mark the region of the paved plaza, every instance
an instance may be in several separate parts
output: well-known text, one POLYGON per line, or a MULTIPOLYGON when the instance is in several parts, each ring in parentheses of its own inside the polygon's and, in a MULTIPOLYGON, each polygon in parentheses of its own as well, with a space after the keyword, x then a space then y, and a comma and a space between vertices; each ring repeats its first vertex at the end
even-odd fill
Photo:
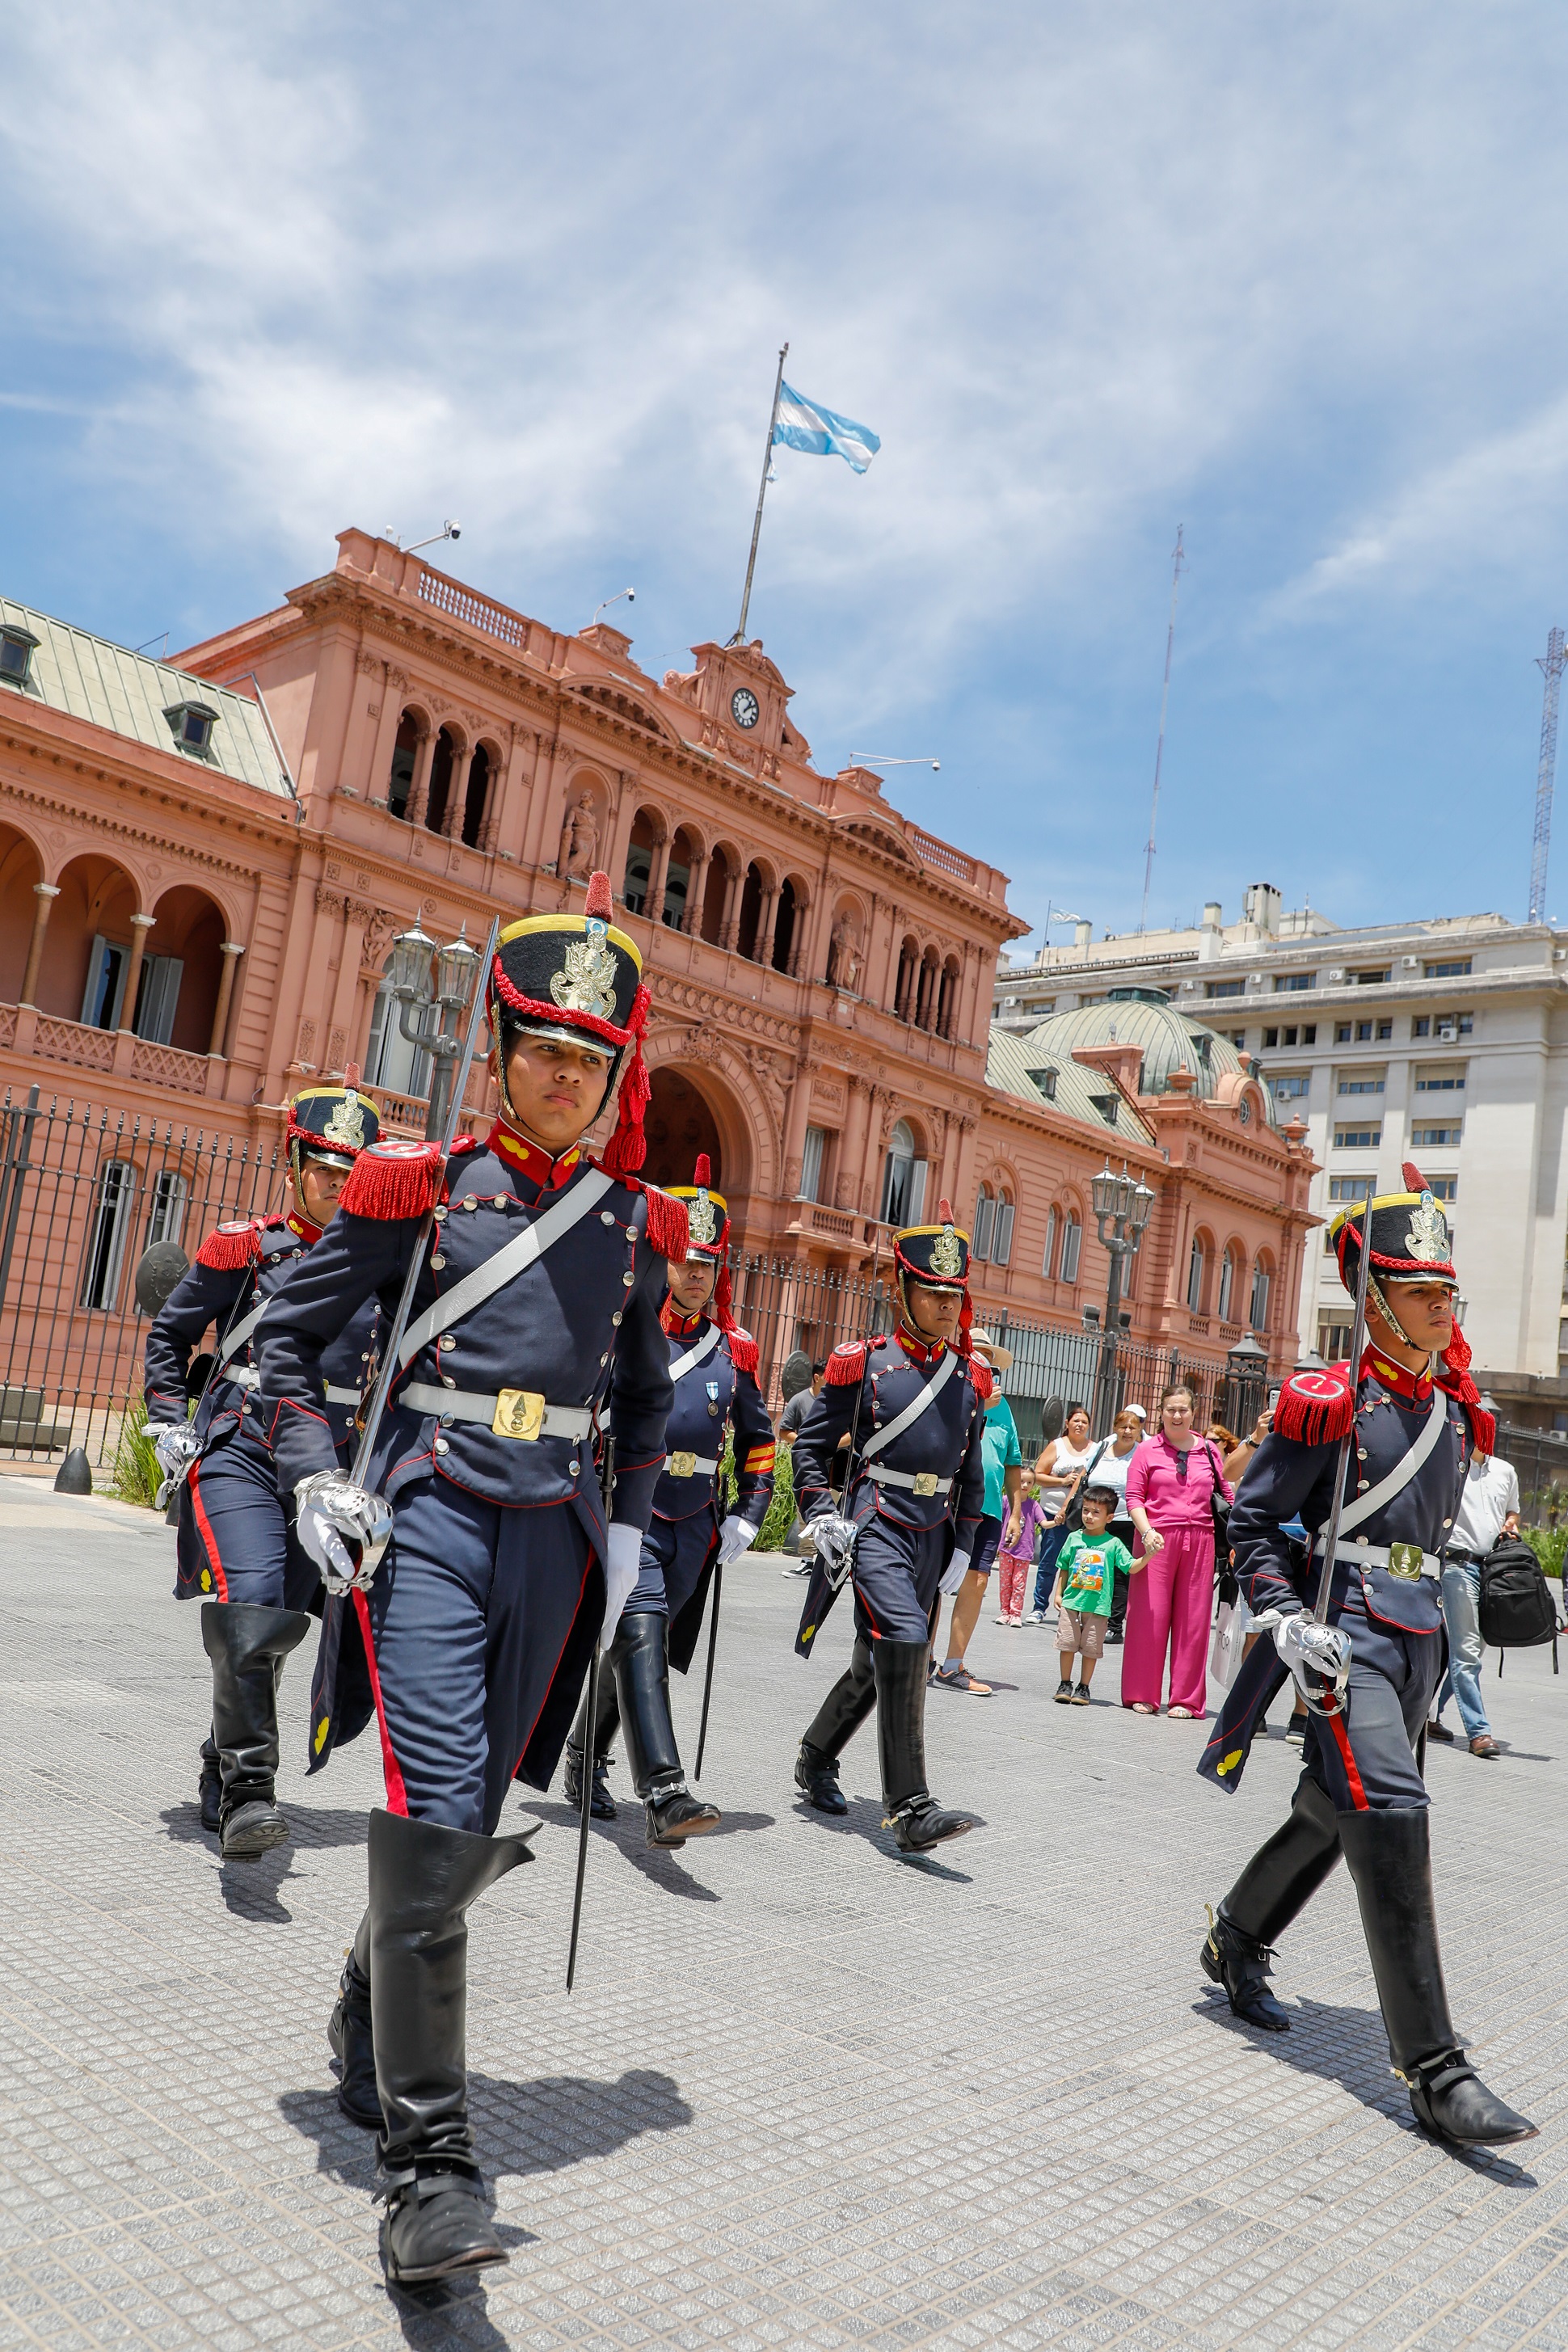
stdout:
MULTIPOLYGON (((1433 1753, 1439 1900, 1455 2009, 1490 2083, 1543 2126, 1517 2157, 1458 2158, 1419 2137, 1388 2062, 1348 1882, 1339 1872, 1288 1940, 1277 1982, 1296 2022, 1282 2038, 1238 2027, 1196 1969, 1205 1907, 1285 1808, 1297 1757, 1279 1738, 1261 1747, 1234 1799, 1196 1780, 1197 1727, 1052 1706, 1053 1638, 982 1627, 973 1662, 1000 1685, 989 1703, 933 1694, 927 1715, 933 1788, 984 1817, 984 1829, 924 1863, 899 1860, 881 1824, 869 1728, 845 1759, 850 1818, 833 1824, 796 1809, 789 1778, 795 1740, 847 1650, 842 1607, 804 1665, 790 1647, 801 1591, 765 1559, 731 1571, 705 1790, 726 1807, 725 1832, 679 1857, 645 1852, 639 1815, 594 1837, 577 1992, 563 1990, 574 1838, 560 1794, 509 1805, 506 1825, 538 1818, 537 1857, 474 1908, 468 2037, 476 2133, 512 2263, 457 2288, 392 2296, 377 2263, 371 2141, 338 2114, 322 2027, 363 1895, 365 1810, 381 1796, 374 1734, 305 1780, 306 1652, 286 1671, 284 1796, 296 1843, 259 1864, 222 1866, 193 1803, 208 1685, 195 1610, 171 1601, 173 1536, 151 1515, 0 1479, 5 2130, 0 2347, 1509 2347, 1568 2345, 1563 1759, 1568 1688, 1542 1651, 1486 1673, 1505 1760, 1433 1753)), ((676 1718, 691 1753, 700 1690, 678 1682, 676 1718)))

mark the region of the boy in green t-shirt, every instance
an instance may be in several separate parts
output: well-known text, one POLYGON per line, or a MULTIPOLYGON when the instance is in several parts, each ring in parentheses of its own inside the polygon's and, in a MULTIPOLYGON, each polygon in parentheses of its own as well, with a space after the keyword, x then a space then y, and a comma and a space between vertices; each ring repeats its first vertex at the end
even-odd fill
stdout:
POLYGON ((1082 1528, 1069 1536, 1059 1552, 1053 1600, 1058 1609, 1061 1679, 1055 1696, 1058 1703, 1090 1704, 1089 1688, 1095 1666, 1102 1654, 1106 1629, 1111 1613, 1117 1570, 1131 1571, 1131 1557, 1119 1538, 1106 1536, 1105 1531, 1119 1499, 1114 1488, 1091 1485, 1082 1493, 1082 1528), (1070 1676, 1074 1651, 1079 1656, 1079 1679, 1076 1688, 1070 1676))

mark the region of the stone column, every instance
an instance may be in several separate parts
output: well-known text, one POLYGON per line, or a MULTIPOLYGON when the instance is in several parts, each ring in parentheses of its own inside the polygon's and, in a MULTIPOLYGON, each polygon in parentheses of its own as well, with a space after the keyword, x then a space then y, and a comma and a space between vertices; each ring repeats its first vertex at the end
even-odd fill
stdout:
POLYGON ((33 928, 19 1002, 24 1004, 34 1005, 43 948, 54 901, 60 895, 59 887, 41 882, 33 887, 37 903, 33 928))
POLYGON ((344 902, 345 920, 324 1067, 337 1071, 344 1066, 358 1044, 356 1014, 360 969, 363 955, 365 932, 375 910, 370 904, 349 896, 344 902))
POLYGON ((661 839, 654 845, 650 864, 649 884, 643 917, 651 924, 658 924, 662 919, 665 886, 672 844, 672 835, 667 831, 661 839))
POLYGON ((131 918, 133 933, 131 955, 121 1003, 119 1028, 128 1033, 133 1032, 137 995, 144 957, 147 932, 156 922, 156 915, 139 913, 131 918))
POLYGON ((875 1090, 866 1079, 852 1075, 848 1080, 849 1100, 840 1147, 835 1189, 835 1205, 841 1211, 853 1211, 857 1204, 863 1165, 867 1134, 875 1090))
POLYGON ((430 725, 421 735, 416 751, 414 775, 403 818, 413 826, 422 825, 426 808, 431 768, 437 730, 430 725))
POLYGON ((797 901, 795 925, 788 966, 788 976, 797 981, 802 979, 805 965, 808 920, 814 910, 811 907, 797 901))
POLYGON ((754 956, 756 963, 765 968, 771 967, 771 963, 781 885, 774 883, 764 887, 760 909, 754 956))
POLYGON ((729 870, 721 935, 721 946, 726 953, 734 953, 737 947, 741 900, 743 890, 745 868, 729 870))
POLYGON ((687 903, 683 928, 691 937, 700 937, 702 910, 707 876, 712 855, 711 849, 700 849, 693 857, 689 877, 687 903))
POLYGON ((803 1164, 805 1134, 810 1121, 811 1079, 804 1057, 796 1063, 784 1133, 784 1192, 786 1200, 795 1200, 799 1193, 803 1164))
POLYGON ((209 1057, 223 1058, 224 1045, 238 959, 246 950, 241 943, 226 940, 221 944, 220 953, 223 959, 217 996, 208 1050, 209 1057))
POLYGON ((401 688, 407 683, 404 674, 370 656, 368 669, 364 667, 365 657, 362 656, 361 674, 371 677, 378 671, 382 673, 379 684, 379 706, 365 776, 362 780, 346 776, 342 779, 363 791, 367 801, 374 797, 385 805, 390 782, 390 765, 403 709, 401 688))

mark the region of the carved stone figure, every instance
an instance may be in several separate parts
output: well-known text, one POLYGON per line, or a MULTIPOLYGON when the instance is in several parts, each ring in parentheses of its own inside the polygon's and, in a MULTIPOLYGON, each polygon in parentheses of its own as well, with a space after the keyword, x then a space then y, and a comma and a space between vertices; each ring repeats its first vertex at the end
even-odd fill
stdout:
POLYGON ((827 978, 830 983, 849 992, 855 991, 859 973, 859 942, 852 916, 847 908, 841 913, 833 929, 829 948, 827 978))
POLYGON ((557 875, 563 878, 588 879, 595 868, 599 842, 599 825, 593 794, 584 790, 574 803, 568 806, 561 833, 556 866, 557 875))

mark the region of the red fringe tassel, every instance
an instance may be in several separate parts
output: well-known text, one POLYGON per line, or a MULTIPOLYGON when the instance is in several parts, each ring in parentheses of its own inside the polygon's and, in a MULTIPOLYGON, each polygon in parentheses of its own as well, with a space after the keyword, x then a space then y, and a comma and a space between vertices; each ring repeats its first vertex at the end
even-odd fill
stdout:
POLYGON ((1295 1442, 1309 1444, 1323 1444, 1342 1440, 1354 1424, 1355 1398, 1348 1363, 1294 1375, 1281 1389, 1271 1422, 1274 1432, 1295 1442))
POLYGON ((219 1270, 234 1270, 254 1262, 259 1255, 261 1236, 266 1222, 263 1218, 220 1225, 209 1235, 198 1250, 196 1262, 205 1267, 219 1270))
POLYGON ((837 1347, 828 1359, 824 1380, 827 1385, 851 1385, 863 1377, 867 1355, 867 1342, 858 1340, 837 1347))
POLYGON ((351 1214, 385 1222, 419 1217, 434 1205, 444 1163, 439 1144, 432 1142, 421 1144, 377 1142, 360 1154, 340 1196, 339 1208, 351 1214))

